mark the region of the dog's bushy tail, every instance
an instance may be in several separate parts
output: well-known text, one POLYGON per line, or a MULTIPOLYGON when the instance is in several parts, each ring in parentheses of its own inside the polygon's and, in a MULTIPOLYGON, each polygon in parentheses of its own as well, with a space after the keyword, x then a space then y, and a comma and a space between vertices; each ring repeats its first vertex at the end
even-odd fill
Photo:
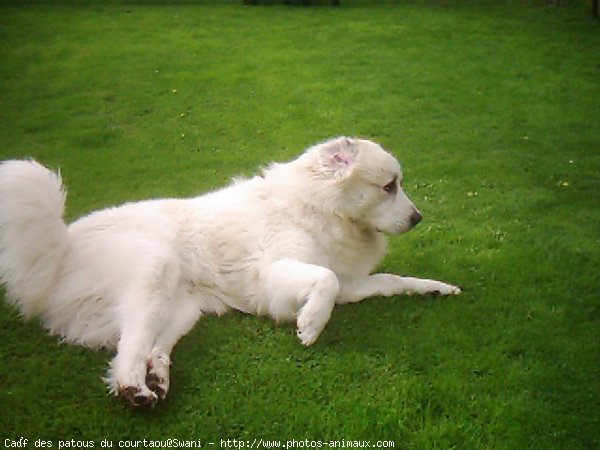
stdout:
POLYGON ((0 280, 6 287, 8 300, 17 306, 25 317, 31 317, 43 311, 45 299, 52 290, 69 243, 67 227, 62 218, 66 194, 63 188, 60 175, 52 172, 33 160, 13 160, 0 163, 0 280))

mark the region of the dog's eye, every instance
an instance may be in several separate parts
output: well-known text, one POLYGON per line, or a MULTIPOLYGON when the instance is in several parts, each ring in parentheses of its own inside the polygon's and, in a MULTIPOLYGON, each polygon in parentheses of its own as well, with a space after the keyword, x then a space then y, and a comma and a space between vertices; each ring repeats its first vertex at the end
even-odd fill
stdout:
POLYGON ((395 193, 397 189, 397 185, 396 180, 395 178, 394 180, 383 187, 383 189, 386 193, 391 194, 395 193))

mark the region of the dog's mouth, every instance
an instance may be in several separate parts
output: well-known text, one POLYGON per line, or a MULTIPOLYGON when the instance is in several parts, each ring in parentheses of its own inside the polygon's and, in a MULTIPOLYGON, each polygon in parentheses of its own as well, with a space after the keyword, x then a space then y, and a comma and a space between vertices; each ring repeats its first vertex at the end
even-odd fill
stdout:
POLYGON ((387 235, 395 235, 404 233, 410 230, 412 228, 410 227, 403 226, 401 227, 395 228, 392 230, 384 229, 377 227, 375 228, 375 232, 387 235))
POLYGON ((375 229, 376 232, 391 235, 403 234, 411 230, 418 225, 422 221, 422 217, 419 213, 415 213, 415 215, 411 216, 408 221, 402 222, 395 225, 390 229, 384 229, 380 227, 376 226, 375 229))

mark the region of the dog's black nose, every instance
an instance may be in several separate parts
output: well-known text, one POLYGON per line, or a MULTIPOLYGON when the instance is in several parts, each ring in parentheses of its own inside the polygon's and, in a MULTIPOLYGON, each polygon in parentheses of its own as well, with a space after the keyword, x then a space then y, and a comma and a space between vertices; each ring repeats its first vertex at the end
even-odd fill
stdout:
POLYGON ((420 221, 421 223, 422 218, 421 214, 417 211, 416 210, 410 218, 411 223, 411 227, 412 227, 416 226, 420 221))

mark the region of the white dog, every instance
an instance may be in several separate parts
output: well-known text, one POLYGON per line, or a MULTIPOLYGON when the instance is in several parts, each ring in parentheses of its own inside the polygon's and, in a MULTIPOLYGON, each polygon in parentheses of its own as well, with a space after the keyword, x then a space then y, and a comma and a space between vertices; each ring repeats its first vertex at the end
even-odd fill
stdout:
POLYGON ((0 165, 0 278, 7 288, 7 297, 27 318, 38 315, 49 331, 68 341, 88 346, 117 347, 106 381, 112 393, 119 394, 133 406, 153 404, 168 393, 170 354, 175 344, 204 313, 222 314, 231 308, 253 314, 267 314, 278 320, 296 320, 298 337, 304 345, 312 345, 326 326, 335 304, 355 303, 367 297, 417 293, 458 294, 461 289, 438 281, 407 278, 389 274, 371 274, 385 254, 385 234, 397 234, 409 230, 421 220, 421 215, 402 190, 402 172, 396 159, 372 141, 339 137, 310 148, 290 163, 270 165, 259 177, 234 181, 230 186, 196 198, 143 201, 95 212, 67 226, 62 219, 65 197, 60 177, 34 161, 7 161, 0 165))

